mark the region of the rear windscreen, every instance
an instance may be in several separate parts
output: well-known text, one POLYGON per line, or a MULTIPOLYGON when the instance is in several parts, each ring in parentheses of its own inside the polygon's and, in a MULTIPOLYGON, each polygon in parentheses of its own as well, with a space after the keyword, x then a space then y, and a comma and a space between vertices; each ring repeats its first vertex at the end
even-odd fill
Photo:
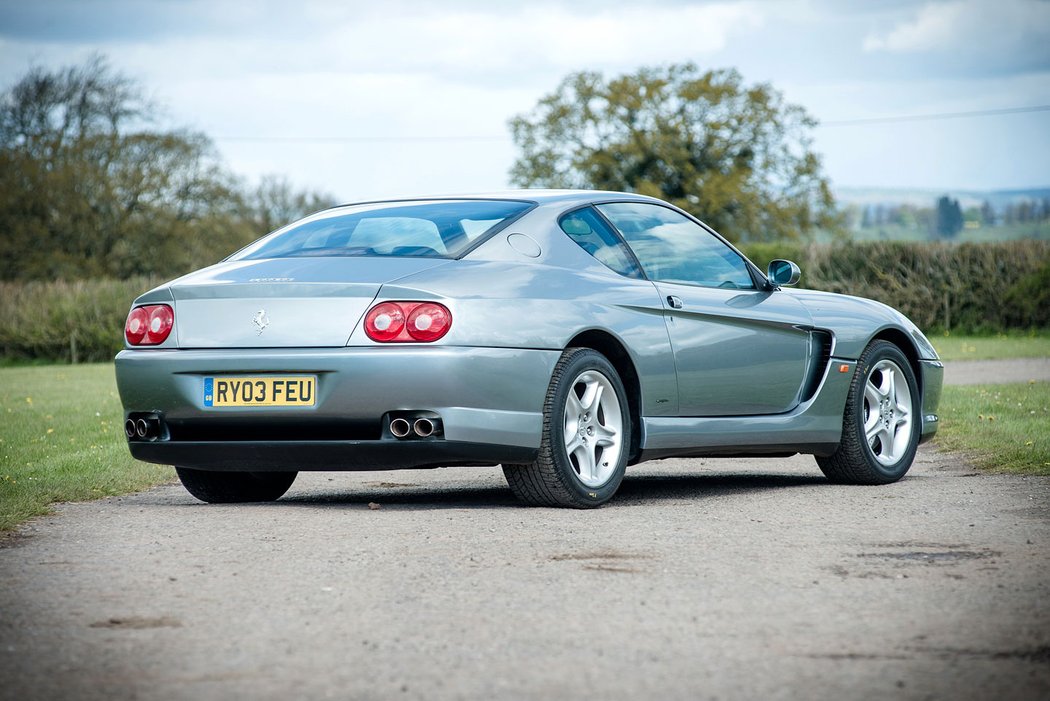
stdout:
POLYGON ((292 224, 265 237, 232 256, 230 260, 296 257, 342 256, 406 256, 440 258, 454 258, 492 230, 519 215, 534 205, 525 202, 498 200, 444 200, 432 201, 381 203, 342 207, 322 212, 292 224))

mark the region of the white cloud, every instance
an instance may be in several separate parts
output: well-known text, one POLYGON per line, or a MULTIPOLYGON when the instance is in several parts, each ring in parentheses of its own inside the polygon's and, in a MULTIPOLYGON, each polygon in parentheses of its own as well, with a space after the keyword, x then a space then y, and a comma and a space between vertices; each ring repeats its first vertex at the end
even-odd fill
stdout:
POLYGON ((949 2, 933 2, 923 5, 913 17, 898 24, 888 31, 871 33, 864 39, 863 48, 868 52, 883 51, 894 53, 908 53, 986 49, 1016 51, 1026 47, 1034 50, 1045 60, 1050 44, 1050 3, 1040 0, 954 0, 949 2))
POLYGON ((960 23, 966 20, 966 2, 928 4, 923 7, 914 19, 900 24, 884 35, 871 34, 864 40, 864 49, 870 51, 884 50, 894 52, 928 51, 932 49, 945 48, 951 43, 960 23))
POLYGON ((683 7, 610 8, 583 12, 568 6, 526 5, 490 10, 417 5, 400 13, 344 13, 330 5, 308 6, 325 17, 307 37, 296 36, 260 41, 252 31, 232 36, 209 34, 173 40, 182 49, 172 53, 172 41, 138 45, 145 66, 163 66, 180 73, 190 65, 207 75, 238 73, 247 68, 255 72, 280 73, 307 71, 453 75, 466 82, 525 79, 549 83, 549 76, 587 67, 617 68, 698 58, 720 52, 733 38, 763 25, 761 5, 746 2, 707 4, 683 7))
MULTIPOLYGON (((737 66, 748 81, 770 81, 823 120, 972 110, 1046 103, 1050 98, 1050 3, 1027 0, 866 1, 854 0, 532 0, 528 2, 389 0, 379 3, 360 0, 184 0, 152 3, 135 0, 40 0, 18 3, 0 1, 0 88, 12 84, 33 62, 50 68, 78 63, 95 51, 108 55, 115 68, 135 78, 167 109, 165 124, 191 126, 213 136, 230 166, 247 176, 280 171, 302 185, 329 190, 345 200, 427 192, 490 190, 504 185, 515 151, 506 129, 507 118, 529 109, 570 71, 599 70, 611 75, 650 65, 693 60, 704 69, 737 66), (237 140, 246 136, 293 137, 394 137, 357 141, 237 140)), ((846 183, 892 183, 910 172, 935 184, 972 183, 1046 184, 1050 150, 1044 113, 1028 116, 819 130, 831 175, 846 183), (937 126, 943 142, 967 146, 930 152, 908 134, 937 126), (870 135, 908 148, 867 148, 870 135)))

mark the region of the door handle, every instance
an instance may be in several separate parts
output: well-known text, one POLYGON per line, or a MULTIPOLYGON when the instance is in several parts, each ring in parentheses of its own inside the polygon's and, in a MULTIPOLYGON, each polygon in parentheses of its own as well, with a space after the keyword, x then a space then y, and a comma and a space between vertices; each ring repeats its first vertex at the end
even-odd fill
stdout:
POLYGON ((678 297, 673 295, 669 295, 666 299, 669 306, 674 309, 683 309, 683 304, 682 300, 678 297))

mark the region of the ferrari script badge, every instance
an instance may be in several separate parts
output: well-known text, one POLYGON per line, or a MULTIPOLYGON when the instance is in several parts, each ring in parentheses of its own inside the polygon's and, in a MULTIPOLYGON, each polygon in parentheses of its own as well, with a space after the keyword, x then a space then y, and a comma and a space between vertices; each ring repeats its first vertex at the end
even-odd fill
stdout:
POLYGON ((254 315, 253 322, 258 328, 258 334, 261 334, 265 328, 269 325, 270 321, 264 310, 260 310, 254 315))

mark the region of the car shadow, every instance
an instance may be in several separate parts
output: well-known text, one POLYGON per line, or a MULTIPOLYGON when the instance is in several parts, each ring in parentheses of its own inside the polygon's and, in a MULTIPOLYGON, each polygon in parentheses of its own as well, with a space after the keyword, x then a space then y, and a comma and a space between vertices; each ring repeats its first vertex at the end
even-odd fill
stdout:
POLYGON ((827 487, 831 485, 822 474, 803 475, 789 474, 722 473, 698 475, 650 475, 628 476, 621 485, 616 497, 616 501, 633 501, 637 502, 681 498, 694 498, 715 497, 800 487, 827 487))
MULTIPOLYGON (((400 485, 389 488, 369 488, 321 492, 293 493, 282 498, 278 503, 285 506, 315 507, 320 506, 365 507, 410 507, 417 509, 492 508, 523 507, 507 486, 437 488, 423 484, 400 485)), ((772 490, 831 486, 823 475, 731 474, 692 475, 628 475, 609 506, 659 502, 675 499, 702 499, 772 490)))

